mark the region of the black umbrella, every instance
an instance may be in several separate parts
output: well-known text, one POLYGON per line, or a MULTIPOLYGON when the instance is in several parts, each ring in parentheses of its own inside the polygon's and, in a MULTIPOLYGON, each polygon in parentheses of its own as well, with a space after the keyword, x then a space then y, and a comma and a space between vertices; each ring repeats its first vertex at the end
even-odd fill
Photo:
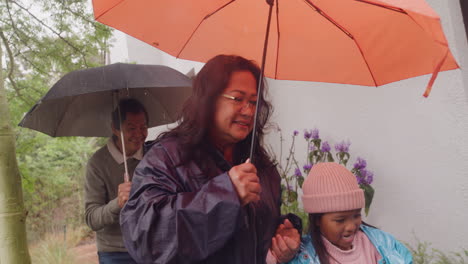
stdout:
MULTIPOLYGON (((158 65, 145 65, 116 63, 106 66, 74 71, 67 74, 63 77, 49 90, 47 94, 34 105, 18 125, 39 131, 54 137, 65 136, 105 137, 112 135, 111 124, 111 113, 118 104, 119 99, 134 98, 141 102, 145 107, 149 115, 149 127, 170 123, 175 121, 184 102, 191 93, 191 79, 183 74, 169 67, 158 65)), ((122 144, 125 168, 126 176, 128 176, 124 144, 122 144)))
POLYGON ((133 98, 139 100, 145 107, 149 114, 149 127, 161 125, 176 121, 178 111, 191 93, 191 79, 183 74, 169 67, 158 65, 146 65, 115 63, 110 65, 71 72, 62 77, 48 92, 43 98, 39 100, 25 116, 19 124, 19 126, 30 128, 44 133, 54 137, 67 136, 106 137, 112 135, 110 120, 110 115, 117 105, 118 99, 133 98))

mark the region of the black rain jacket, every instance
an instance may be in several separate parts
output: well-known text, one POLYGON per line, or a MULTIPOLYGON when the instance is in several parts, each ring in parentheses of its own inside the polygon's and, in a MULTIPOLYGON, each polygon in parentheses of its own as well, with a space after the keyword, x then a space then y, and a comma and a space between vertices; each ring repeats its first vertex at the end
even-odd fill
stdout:
POLYGON ((132 257, 139 263, 183 263, 250 264, 265 263, 265 258, 280 219, 280 209, 281 197, 280 177, 274 165, 257 169, 261 184, 261 200, 242 207, 234 187, 227 173, 231 167, 219 152, 215 151, 206 157, 214 169, 206 173, 193 161, 181 165, 181 156, 176 138, 166 138, 154 144, 136 168, 134 174, 130 198, 121 212, 120 221, 125 245, 132 257))

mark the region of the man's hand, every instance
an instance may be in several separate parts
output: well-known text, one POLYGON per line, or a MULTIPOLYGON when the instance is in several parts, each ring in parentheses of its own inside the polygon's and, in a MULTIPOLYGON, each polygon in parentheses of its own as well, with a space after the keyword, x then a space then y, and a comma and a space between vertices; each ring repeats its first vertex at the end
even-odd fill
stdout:
POLYGON ((248 162, 233 167, 229 170, 228 174, 235 188, 243 206, 251 202, 255 202, 260 200, 260 196, 261 188, 257 174, 257 171, 254 165, 247 161, 248 162))
POLYGON ((270 249, 273 255, 277 260, 278 263, 284 263, 290 261, 295 255, 299 249, 300 245, 300 235, 297 229, 295 229, 290 221, 286 219, 283 224, 282 224, 277 228, 275 236, 272 239, 272 245, 270 249))
POLYGON ((124 208, 123 207, 128 200, 129 198, 132 182, 126 182, 118 185, 118 204, 120 208, 124 208))

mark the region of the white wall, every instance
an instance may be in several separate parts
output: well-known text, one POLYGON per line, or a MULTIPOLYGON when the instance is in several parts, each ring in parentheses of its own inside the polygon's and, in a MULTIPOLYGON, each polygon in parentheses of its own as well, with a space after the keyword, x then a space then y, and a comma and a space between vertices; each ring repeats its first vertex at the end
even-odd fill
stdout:
MULTIPOLYGON (((429 98, 425 99, 422 95, 430 76, 424 76, 402 81, 377 88, 319 83, 269 80, 270 93, 275 110, 273 119, 281 128, 286 139, 296 129, 301 132, 307 128, 319 128, 322 137, 333 143, 348 138, 352 143, 350 151, 353 157, 360 156, 367 159, 369 167, 375 174, 374 186, 376 193, 367 221, 393 234, 403 241, 414 242, 414 234, 422 241, 431 242, 434 247, 446 251, 460 251, 462 247, 468 250, 468 228, 466 224, 468 217, 468 110, 467 95, 468 73, 465 69, 440 73, 429 98)), ((451 49, 462 69, 468 64, 468 48, 458 0, 426 0, 440 16, 451 49)), ((128 36, 127 40, 129 61, 152 64, 165 64, 186 73, 194 66, 198 72, 202 64, 178 60, 128 36)), ((279 134, 273 133, 267 137, 268 143, 273 144, 274 150, 279 151, 279 134)), ((298 152, 305 153, 305 146, 298 146, 298 152)), ((286 140, 284 147, 289 146, 290 141, 286 140)))
POLYGON ((193 68, 197 73, 201 68, 204 63, 194 62, 176 58, 145 43, 138 40, 119 31, 115 31, 116 34, 114 47, 111 51, 110 59, 111 63, 118 62, 126 62, 131 63, 135 62, 141 64, 160 64, 169 66, 185 74, 189 73, 193 68), (126 49, 123 47, 129 47, 126 49))

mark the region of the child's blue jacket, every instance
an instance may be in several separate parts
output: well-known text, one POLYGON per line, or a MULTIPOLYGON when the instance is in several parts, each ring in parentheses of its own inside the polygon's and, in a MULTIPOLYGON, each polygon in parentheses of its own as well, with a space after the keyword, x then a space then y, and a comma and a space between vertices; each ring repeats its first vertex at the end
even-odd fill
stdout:
MULTIPOLYGON (((405 246, 391 235, 381 230, 367 226, 361 224, 361 229, 367 236, 371 242, 376 248, 382 257, 378 264, 413 264, 413 259, 411 253, 405 246)), ((301 250, 294 259, 289 262, 291 264, 320 264, 319 260, 312 245, 310 234, 302 237, 301 250)))

